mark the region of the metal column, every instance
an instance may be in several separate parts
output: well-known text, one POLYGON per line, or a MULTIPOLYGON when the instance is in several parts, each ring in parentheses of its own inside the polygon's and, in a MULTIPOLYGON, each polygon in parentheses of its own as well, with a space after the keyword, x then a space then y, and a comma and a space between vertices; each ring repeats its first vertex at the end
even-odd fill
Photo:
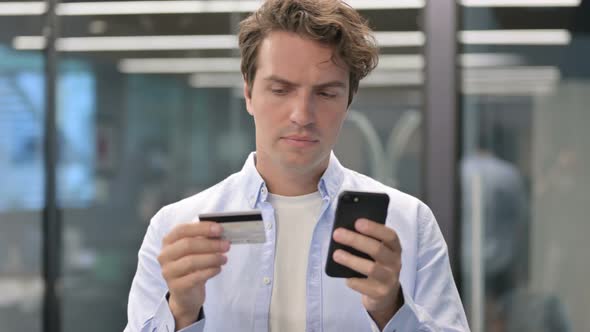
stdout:
POLYGON ((57 159, 56 108, 57 55, 55 44, 58 28, 58 22, 55 10, 58 0, 47 0, 46 21, 44 27, 44 34, 46 42, 45 49, 45 92, 46 108, 44 120, 44 159, 45 181, 44 194, 45 202, 44 206, 42 231, 43 241, 42 251, 44 287, 42 328, 44 332, 61 332, 61 293, 60 289, 61 261, 62 254, 61 249, 61 222, 59 217, 56 191, 57 183, 56 169, 57 159))
POLYGON ((459 276, 459 250, 460 240, 459 233, 460 225, 457 212, 459 207, 458 170, 460 128, 458 102, 456 58, 457 58, 457 15, 458 11, 456 0, 429 0, 425 6, 424 27, 427 40, 425 52, 426 64, 425 96, 426 102, 425 113, 424 144, 425 148, 424 169, 424 190, 425 200, 434 212, 448 245, 451 264, 457 280, 459 276))

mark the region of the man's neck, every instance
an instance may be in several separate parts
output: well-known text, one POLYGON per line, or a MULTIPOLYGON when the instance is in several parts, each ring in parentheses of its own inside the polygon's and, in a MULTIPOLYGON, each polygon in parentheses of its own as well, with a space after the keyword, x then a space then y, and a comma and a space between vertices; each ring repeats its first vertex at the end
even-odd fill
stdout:
POLYGON ((256 167, 258 171, 266 183, 268 189, 271 193, 283 196, 299 196, 312 193, 318 191, 317 187, 320 179, 327 167, 327 163, 321 167, 307 172, 303 172, 299 170, 292 170, 272 164, 272 161, 261 158, 257 158, 256 167))

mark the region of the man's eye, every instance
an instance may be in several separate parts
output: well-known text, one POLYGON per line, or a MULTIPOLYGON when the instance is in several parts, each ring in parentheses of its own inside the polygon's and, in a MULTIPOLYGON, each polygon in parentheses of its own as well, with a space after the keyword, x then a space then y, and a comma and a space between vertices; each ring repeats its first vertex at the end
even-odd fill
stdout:
POLYGON ((324 92, 319 92, 319 95, 326 98, 332 98, 336 97, 336 94, 323 91, 324 92))
POLYGON ((287 93, 287 90, 285 89, 274 88, 270 91, 274 94, 279 95, 283 95, 287 93))

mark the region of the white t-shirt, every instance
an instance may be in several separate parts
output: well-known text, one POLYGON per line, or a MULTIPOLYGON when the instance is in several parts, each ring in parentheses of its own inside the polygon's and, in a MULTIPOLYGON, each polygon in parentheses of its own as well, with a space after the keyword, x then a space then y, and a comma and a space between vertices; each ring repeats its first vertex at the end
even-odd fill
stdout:
POLYGON ((314 228, 317 223, 322 204, 322 199, 319 191, 308 195, 289 197, 269 194, 269 200, 275 211, 276 252, 274 270, 274 280, 271 299, 270 318, 270 331, 274 332, 305 331, 306 319, 306 281, 308 256, 314 228))

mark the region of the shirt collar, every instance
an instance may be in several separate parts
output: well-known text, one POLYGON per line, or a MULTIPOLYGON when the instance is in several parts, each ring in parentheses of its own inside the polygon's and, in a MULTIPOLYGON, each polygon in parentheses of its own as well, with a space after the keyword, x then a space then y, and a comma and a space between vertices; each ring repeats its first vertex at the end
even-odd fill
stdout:
POLYGON ((251 152, 246 161, 241 171, 244 176, 245 180, 245 185, 244 187, 248 196, 248 202, 250 207, 254 209, 256 205, 260 198, 261 194, 264 194, 262 200, 265 200, 266 198, 267 191, 265 183, 263 179, 260 175, 255 166, 255 159, 256 157, 255 152, 251 152))
MULTIPOLYGON (((248 200, 250 207, 254 209, 259 201, 266 201, 268 194, 268 190, 264 181, 255 166, 255 161, 256 155, 253 151, 248 157, 241 171, 241 172, 245 177, 245 188, 248 195, 248 200)), ((318 183, 318 188, 323 200, 332 200, 338 193, 343 181, 344 172, 344 168, 340 163, 332 151, 330 155, 329 165, 318 183)))
POLYGON ((329 199, 333 199, 339 192, 343 181, 344 173, 344 168, 336 157, 332 150, 330 158, 328 167, 320 179, 318 185, 318 189, 324 200, 329 199))

